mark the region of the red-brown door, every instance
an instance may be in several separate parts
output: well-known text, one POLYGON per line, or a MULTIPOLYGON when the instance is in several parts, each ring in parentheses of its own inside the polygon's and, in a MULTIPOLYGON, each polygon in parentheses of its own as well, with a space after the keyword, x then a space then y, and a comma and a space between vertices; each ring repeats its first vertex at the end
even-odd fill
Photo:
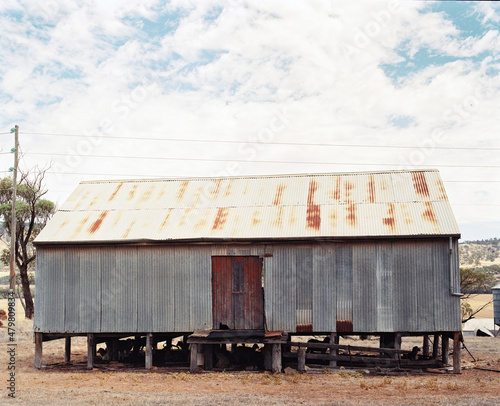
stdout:
POLYGON ((264 330, 264 310, 262 280, 262 259, 254 256, 232 257, 217 256, 212 258, 213 317, 213 329, 227 328, 231 329, 264 330))

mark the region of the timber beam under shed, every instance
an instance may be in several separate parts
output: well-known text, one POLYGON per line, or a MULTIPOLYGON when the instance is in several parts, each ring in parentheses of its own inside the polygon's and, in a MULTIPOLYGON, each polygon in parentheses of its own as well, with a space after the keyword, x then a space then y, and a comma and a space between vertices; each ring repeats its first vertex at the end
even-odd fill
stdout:
POLYGON ((213 365, 213 349, 217 346, 223 345, 252 344, 264 344, 264 361, 265 369, 271 370, 274 374, 282 371, 282 346, 286 344, 288 340, 288 334, 285 332, 270 332, 246 330, 241 331, 235 330, 201 330, 195 332, 189 336, 187 342, 190 346, 190 372, 195 373, 199 372, 201 366, 206 370, 212 369, 213 365))

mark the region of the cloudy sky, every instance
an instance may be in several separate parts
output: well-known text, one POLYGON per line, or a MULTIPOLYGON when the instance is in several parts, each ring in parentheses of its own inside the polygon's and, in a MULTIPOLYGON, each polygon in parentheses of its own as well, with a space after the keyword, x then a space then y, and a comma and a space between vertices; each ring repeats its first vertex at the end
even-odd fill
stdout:
POLYGON ((21 168, 47 167, 47 197, 61 205, 81 180, 360 171, 417 168, 439 168, 464 239, 500 237, 500 138, 498 133, 500 110, 500 6, 492 2, 418 2, 244 1, 68 0, 3 0, 0 4, 0 176, 9 176, 8 170, 13 164, 11 127, 20 125, 21 168))

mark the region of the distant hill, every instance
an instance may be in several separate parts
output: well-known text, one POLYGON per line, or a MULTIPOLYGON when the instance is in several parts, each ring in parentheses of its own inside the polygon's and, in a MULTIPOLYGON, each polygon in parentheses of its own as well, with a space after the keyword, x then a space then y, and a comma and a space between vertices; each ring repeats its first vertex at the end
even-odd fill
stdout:
POLYGON ((500 265, 500 239, 496 238, 492 238, 487 240, 465 241, 459 244, 460 266, 469 267, 476 267, 492 265, 496 264, 500 265))
POLYGON ((460 267, 463 268, 473 268, 479 271, 487 273, 493 276, 494 278, 491 283, 488 283, 490 288, 500 282, 500 239, 496 238, 486 240, 466 241, 459 243, 460 267))

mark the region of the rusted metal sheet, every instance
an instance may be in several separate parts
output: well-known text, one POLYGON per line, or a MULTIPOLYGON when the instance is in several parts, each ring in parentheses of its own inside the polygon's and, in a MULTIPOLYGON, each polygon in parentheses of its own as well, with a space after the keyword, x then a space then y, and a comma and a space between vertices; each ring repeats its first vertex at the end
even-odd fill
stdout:
POLYGON ((264 298, 262 286, 262 261, 259 257, 249 256, 242 257, 226 256, 216 257, 212 258, 212 299, 213 329, 264 330, 264 298))
POLYGON ((223 178, 205 178, 128 181, 102 181, 82 182, 49 222, 36 240, 36 244, 55 243, 153 240, 157 241, 219 239, 256 239, 397 236, 459 236, 459 232, 438 171, 434 170, 333 174, 293 175, 223 178))

